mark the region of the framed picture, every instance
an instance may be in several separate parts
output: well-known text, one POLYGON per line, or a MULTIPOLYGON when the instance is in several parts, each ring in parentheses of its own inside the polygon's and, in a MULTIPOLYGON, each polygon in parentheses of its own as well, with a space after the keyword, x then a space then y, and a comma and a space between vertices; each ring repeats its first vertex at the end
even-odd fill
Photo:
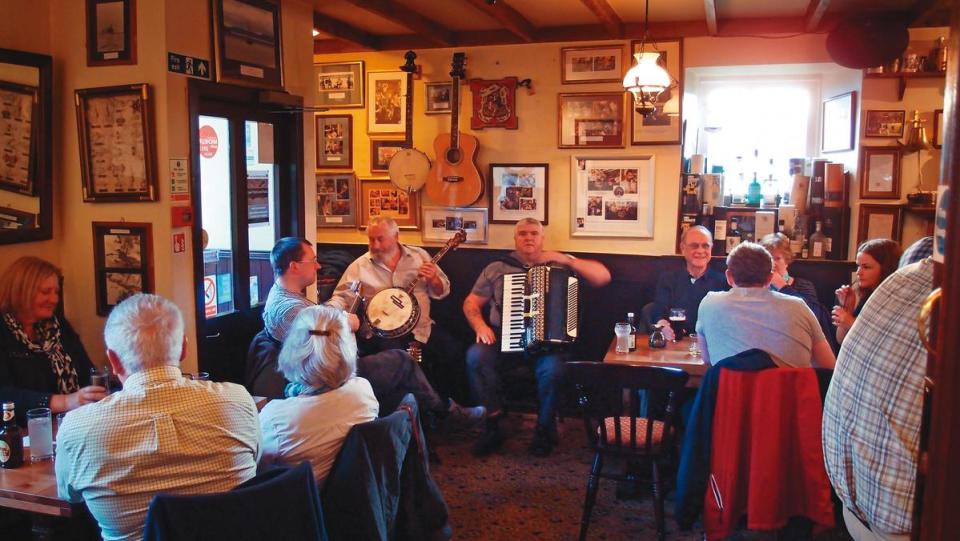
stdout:
POLYGON ((517 77, 507 77, 499 80, 492 80, 472 79, 469 84, 471 89, 472 101, 471 129, 499 128, 512 129, 518 129, 518 120, 516 112, 516 89, 518 81, 517 77))
MULTIPOLYGON (((631 145, 660 145, 664 144, 677 145, 681 144, 682 110, 683 82, 683 39, 671 39, 669 40, 643 42, 645 51, 654 51, 660 54, 659 64, 663 66, 677 85, 660 93, 654 114, 643 116, 634 110, 632 103, 628 104, 631 117, 631 145)), ((631 41, 631 53, 640 52, 641 41, 631 41)))
POLYGON ((619 91, 602 93, 558 93, 558 148, 621 148, 625 147, 623 130, 624 120, 624 93, 619 91))
POLYGON ((856 113, 856 92, 852 91, 841 95, 830 98, 824 101, 822 106, 821 145, 822 152, 835 152, 852 150, 854 148, 855 130, 854 125, 856 113))
POLYGON ((407 96, 406 81, 406 73, 401 71, 387 71, 383 72, 368 72, 367 99, 368 133, 401 133, 405 132, 406 112, 405 101, 407 96))
POLYGON ((905 110, 867 110, 864 114, 864 137, 877 137, 900 138, 904 135, 905 114, 905 110))
POLYGON ((248 86, 278 89, 283 89, 282 51, 280 3, 269 0, 211 0, 215 60, 217 81, 248 86))
POLYGON ((387 216, 393 218, 402 230, 420 230, 420 212, 419 193, 398 189, 387 179, 372 179, 360 179, 359 185, 360 201, 360 227, 364 229, 372 216, 387 216))
POLYGON ((623 68, 623 46, 590 46, 588 47, 567 47, 561 48, 561 84, 612 82, 621 82, 625 72, 623 68))
POLYGON ((431 82, 425 83, 425 114, 450 114, 452 106, 451 103, 452 81, 446 82, 431 82))
POLYGON ((357 193, 356 179, 353 173, 323 174, 316 174, 317 222, 317 228, 357 227, 357 193))
POLYGON ((87 66, 95 66, 137 64, 136 40, 136 0, 86 0, 87 66))
POLYGON ((654 156, 609 156, 605 157, 571 156, 571 237, 620 237, 653 238, 654 200, 654 156))
POLYGON ((34 213, 23 211, 9 207, 0 207, 0 230, 5 231, 14 231, 24 229, 31 229, 37 227, 37 221, 38 215, 34 213))
POLYGON ((938 149, 942 148, 944 132, 943 109, 936 109, 933 114, 933 125, 932 146, 938 149))
POLYGON ((137 293, 152 293, 154 289, 154 276, 152 257, 152 225, 148 223, 104 222, 93 222, 94 257, 97 306, 97 315, 107 316, 114 306, 126 298, 137 293))
POLYGON ((364 104, 364 62, 359 60, 354 62, 334 63, 320 63, 314 64, 314 73, 317 91, 316 106, 331 108, 362 108, 364 104))
POLYGON ((317 115, 315 116, 316 136, 316 169, 351 169, 353 164, 352 147, 353 138, 352 127, 352 115, 317 115))
POLYGON ((39 149, 41 124, 39 101, 40 97, 38 87, 26 85, 0 80, 0 159, 0 189, 29 196, 37 195, 37 187, 36 178, 39 164, 37 153, 39 149))
POLYGON ((857 246, 868 239, 888 238, 899 242, 902 225, 902 209, 901 205, 861 204, 859 210, 857 241, 857 246))
POLYGON ((75 98, 80 151, 84 202, 157 201, 156 157, 154 151, 152 108, 148 84, 129 85, 75 90, 75 98))
POLYGON ((371 150, 370 167, 371 172, 388 172, 389 163, 392 158, 399 150, 403 149, 406 144, 404 140, 386 140, 370 139, 371 150))
POLYGON ((466 232, 466 244, 488 244, 488 213, 486 208, 469 207, 465 208, 424 207, 424 216, 423 241, 445 242, 449 239, 461 228, 466 232))
POLYGON ((489 207, 491 223, 513 224, 523 218, 535 218, 546 226, 548 222, 548 163, 514 163, 512 164, 490 164, 490 183, 488 191, 491 195, 489 207))
POLYGON ((894 147, 864 147, 862 151, 860 168, 861 172, 860 193, 860 199, 899 199, 901 191, 901 149, 894 147))

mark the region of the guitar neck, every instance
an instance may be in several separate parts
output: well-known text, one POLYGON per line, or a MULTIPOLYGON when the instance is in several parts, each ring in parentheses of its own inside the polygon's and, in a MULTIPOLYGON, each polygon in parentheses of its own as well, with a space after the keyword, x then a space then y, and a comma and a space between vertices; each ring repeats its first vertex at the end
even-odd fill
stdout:
MULTIPOLYGON (((438 263, 449 251, 456 247, 456 244, 451 242, 446 244, 435 256, 431 258, 430 262, 434 264, 438 263)), ((416 286, 420 280, 420 276, 416 276, 412 282, 404 289, 408 294, 412 294, 416 286)))
POLYGON ((454 76, 452 81, 451 98, 451 105, 452 109, 451 114, 451 148, 455 149, 459 149, 459 115, 460 81, 460 77, 454 76))

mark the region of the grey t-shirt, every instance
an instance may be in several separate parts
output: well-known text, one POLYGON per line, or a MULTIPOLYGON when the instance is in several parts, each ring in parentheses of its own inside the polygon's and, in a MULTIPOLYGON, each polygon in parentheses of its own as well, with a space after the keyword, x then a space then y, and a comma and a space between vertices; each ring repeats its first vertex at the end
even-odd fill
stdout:
MULTIPOLYGON (((484 298, 492 300, 489 315, 489 322, 492 327, 499 328, 501 324, 501 311, 503 296, 503 278, 504 274, 526 272, 526 268, 514 265, 505 261, 500 260, 488 264, 483 270, 473 286, 471 293, 484 298)), ((515 251, 510 253, 509 257, 519 262, 519 254, 515 251)))
POLYGON ((316 305, 300 293, 287 290, 275 283, 269 292, 265 304, 263 314, 264 326, 270 336, 279 342, 283 342, 296 316, 305 308, 316 305))
POLYGON ((825 338, 817 319, 802 299, 771 291, 767 288, 751 287, 735 287, 730 291, 708 293, 700 304, 696 332, 705 338, 710 359, 713 364, 721 360, 752 348, 764 350, 771 355, 780 367, 812 367, 812 346, 825 338))

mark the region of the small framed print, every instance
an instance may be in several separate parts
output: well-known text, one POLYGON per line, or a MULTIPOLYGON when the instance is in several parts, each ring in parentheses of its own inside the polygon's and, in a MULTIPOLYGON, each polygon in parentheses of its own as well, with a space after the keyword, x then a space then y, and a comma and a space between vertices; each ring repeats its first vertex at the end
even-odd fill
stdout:
POLYGON ((904 135, 905 114, 905 110, 866 110, 864 116, 864 137, 887 138, 900 138, 904 135))
POLYGON ((933 119, 932 146, 938 149, 942 148, 944 132, 943 109, 936 109, 933 114, 933 119))
POLYGON ((856 92, 853 91, 824 100, 822 107, 822 121, 821 132, 822 152, 836 152, 852 150, 854 148, 856 107, 856 92))
POLYGON ((654 208, 654 156, 641 156, 571 157, 571 233, 572 237, 618 237, 653 238, 654 208))
POLYGON ((379 172, 383 173, 388 172, 389 162, 397 152, 405 147, 405 141, 401 140, 394 140, 370 139, 371 150, 370 167, 371 172, 379 172))
POLYGON ((368 133, 401 133, 405 132, 407 91, 406 87, 407 73, 400 71, 388 71, 384 72, 368 72, 367 99, 368 133))
POLYGON ((899 199, 901 192, 901 149, 893 147, 864 147, 861 154, 861 164, 860 199, 899 199))
POLYGON ((136 0, 86 0, 87 66, 95 66, 137 64, 136 40, 136 0))
POLYGON ((269 0, 211 0, 214 49, 217 82, 229 83, 264 88, 283 89, 281 22, 280 2, 269 0))
POLYGON ((902 209, 901 205, 861 204, 859 209, 857 242, 857 246, 868 239, 886 238, 900 242, 900 234, 902 226, 902 209))
MULTIPOLYGON (((679 145, 681 141, 683 82, 683 39, 670 39, 666 40, 642 42, 646 52, 658 52, 660 56, 658 62, 669 74, 675 85, 661 93, 655 107, 655 112, 644 117, 636 112, 630 102, 629 112, 631 119, 631 136, 630 141, 632 145, 679 145)), ((640 52, 641 41, 631 41, 631 53, 640 52)))
POLYGON ((558 125, 558 148, 621 148, 625 147, 623 131, 624 120, 624 92, 610 92, 606 93, 558 93, 559 120, 558 125))
POLYGON ((353 164, 352 147, 353 138, 352 127, 352 115, 317 115, 315 116, 316 136, 316 169, 351 169, 353 164))
POLYGON ((38 87, 0 80, 0 150, 0 189, 29 196, 37 195, 37 185, 36 178, 39 165, 38 157, 41 122, 39 102, 40 96, 38 87))
POLYGON ((371 179, 360 179, 359 185, 360 203, 360 228, 365 229, 370 219, 375 216, 384 216, 393 218, 401 229, 408 230, 420 230, 420 212, 419 193, 399 189, 387 179, 369 178, 371 179))
POLYGON ((364 61, 359 61, 340 63, 322 63, 314 64, 314 73, 317 92, 316 106, 320 107, 337 108, 362 108, 364 104, 364 61))
POLYGON ((492 80, 472 79, 469 84, 473 98, 472 103, 471 129, 475 130, 489 128, 518 129, 518 118, 516 112, 516 89, 518 82, 517 77, 507 77, 499 80, 492 80))
POLYGON ((423 240, 431 242, 447 242, 460 228, 466 232, 466 244, 488 244, 488 216, 486 208, 469 207, 465 208, 424 207, 424 216, 423 240))
POLYGON ((592 46, 590 47, 569 47, 561 48, 561 84, 612 82, 621 82, 624 75, 623 62, 623 46, 592 46))
POLYGON ((357 193, 356 179, 353 173, 325 174, 316 174, 317 228, 324 228, 357 227, 357 193))
POLYGON ((156 201, 157 197, 156 161, 154 147, 152 109, 148 84, 132 85, 75 90, 75 97, 83 186, 83 200, 88 202, 156 201))
POLYGON ((451 102, 452 82, 430 82, 425 84, 425 114, 450 114, 452 107, 451 102))
POLYGON ((152 225, 148 223, 104 222, 93 222, 94 257, 97 306, 97 315, 107 316, 114 306, 126 298, 137 293, 152 293, 154 289, 152 255, 152 225))
POLYGON ((548 222, 548 163, 515 163, 511 164, 490 164, 490 223, 512 224, 524 218, 535 218, 546 226, 548 222))

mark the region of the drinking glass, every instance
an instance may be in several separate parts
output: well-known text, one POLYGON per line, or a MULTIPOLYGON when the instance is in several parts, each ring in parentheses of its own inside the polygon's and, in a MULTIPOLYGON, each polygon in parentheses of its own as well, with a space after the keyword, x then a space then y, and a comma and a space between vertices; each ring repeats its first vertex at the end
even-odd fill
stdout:
POLYGON ((31 461, 35 462, 53 458, 52 423, 51 410, 48 408, 34 408, 26 411, 28 432, 30 440, 31 461))
POLYGON ((686 319, 686 311, 682 308, 670 308, 669 321, 674 334, 674 342, 678 341, 684 336, 686 319))
POLYGON ((626 322, 619 322, 615 324, 614 331, 617 339, 616 346, 616 353, 629 353, 629 337, 632 332, 632 328, 630 324, 626 322))
POLYGON ((694 358, 700 358, 700 353, 697 335, 694 333, 690 333, 689 337, 691 340, 688 350, 689 355, 694 358))
POLYGON ((110 371, 108 367, 101 368, 93 367, 90 370, 91 385, 102 387, 106 389, 107 394, 111 394, 110 385, 110 371))

